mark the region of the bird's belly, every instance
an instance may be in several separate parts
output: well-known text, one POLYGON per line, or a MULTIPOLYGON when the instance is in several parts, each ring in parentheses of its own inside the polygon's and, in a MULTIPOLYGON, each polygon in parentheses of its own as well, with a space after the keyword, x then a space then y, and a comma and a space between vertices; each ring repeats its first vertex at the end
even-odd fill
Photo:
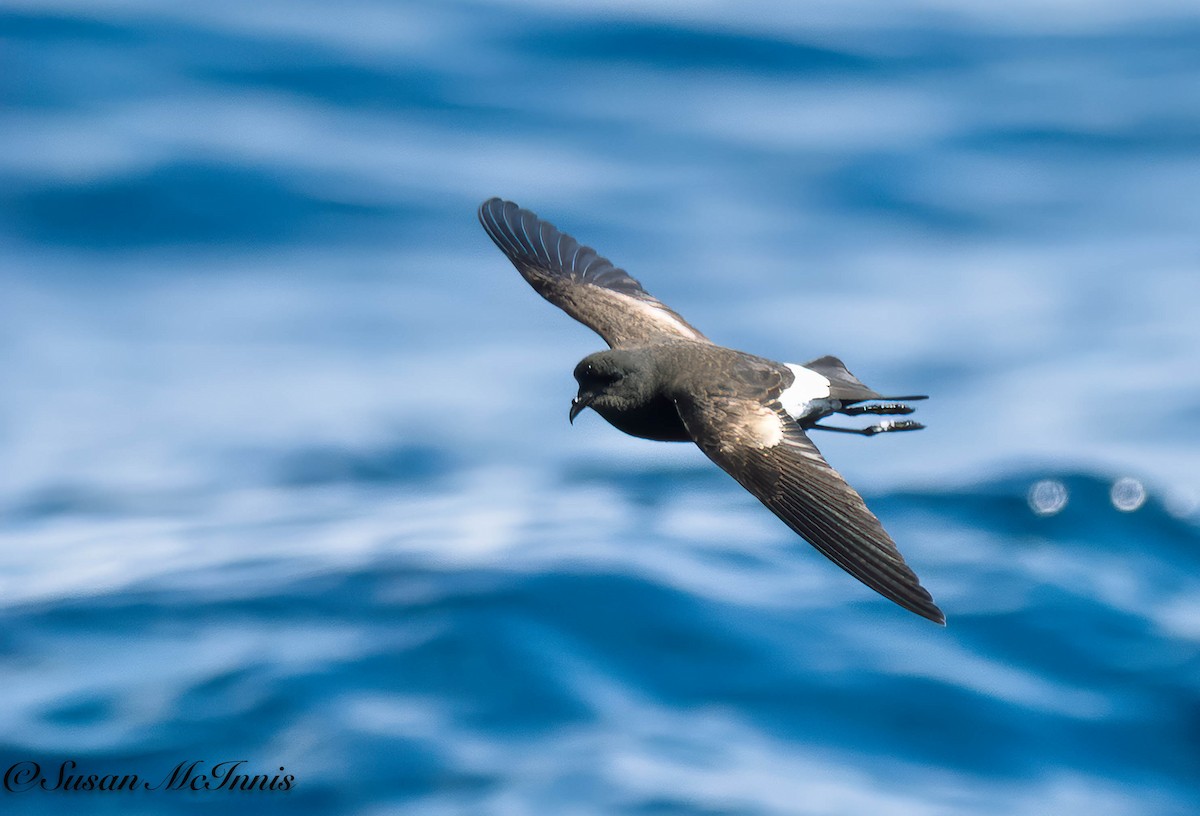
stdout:
POLYGON ((693 441, 688 433, 673 402, 665 399, 660 399, 635 409, 616 412, 597 409, 601 416, 617 429, 632 436, 658 441, 693 441))

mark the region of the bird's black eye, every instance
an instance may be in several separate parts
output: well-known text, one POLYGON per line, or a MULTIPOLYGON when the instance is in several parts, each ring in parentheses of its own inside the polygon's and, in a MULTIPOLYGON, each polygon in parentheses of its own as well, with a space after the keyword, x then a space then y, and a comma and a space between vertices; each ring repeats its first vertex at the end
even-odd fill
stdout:
POLYGON ((620 375, 615 372, 603 370, 593 363, 589 362, 580 365, 576 370, 575 375, 576 379, 583 383, 585 382, 596 385, 604 385, 613 383, 620 379, 620 375))

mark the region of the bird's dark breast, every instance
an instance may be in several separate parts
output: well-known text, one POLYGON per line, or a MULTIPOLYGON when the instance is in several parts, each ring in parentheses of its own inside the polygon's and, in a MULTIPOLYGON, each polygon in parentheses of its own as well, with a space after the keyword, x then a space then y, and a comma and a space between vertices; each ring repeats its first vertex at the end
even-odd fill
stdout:
POLYGON ((616 428, 629 435, 657 441, 668 441, 691 442, 692 438, 684 426, 673 401, 666 398, 658 398, 642 406, 629 410, 617 411, 596 407, 597 412, 616 428))

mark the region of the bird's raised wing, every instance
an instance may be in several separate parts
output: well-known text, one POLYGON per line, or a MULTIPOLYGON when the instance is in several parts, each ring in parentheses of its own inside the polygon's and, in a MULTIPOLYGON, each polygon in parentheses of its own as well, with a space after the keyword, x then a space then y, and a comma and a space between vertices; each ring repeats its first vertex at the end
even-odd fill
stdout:
POLYGON ((481 205, 478 218, 489 236, 539 294, 577 320, 595 331, 613 348, 649 344, 681 339, 710 342, 680 316, 645 291, 637 280, 589 247, 582 246, 573 238, 514 203, 492 198, 481 205))
POLYGON ((806 541, 863 583, 906 609, 942 625, 946 618, 903 559, 889 535, 853 488, 832 468, 796 422, 778 404, 723 395, 689 395, 675 400, 685 427, 702 450, 806 541))

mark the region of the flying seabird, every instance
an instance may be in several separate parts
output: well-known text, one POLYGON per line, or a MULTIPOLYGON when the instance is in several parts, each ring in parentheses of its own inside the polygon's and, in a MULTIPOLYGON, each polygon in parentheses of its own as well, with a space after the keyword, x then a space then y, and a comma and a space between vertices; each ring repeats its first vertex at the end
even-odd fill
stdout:
POLYGON ((872 589, 910 611, 943 625, 946 619, 861 496, 826 461, 806 432, 813 429, 865 434, 921 429, 922 424, 909 420, 885 420, 862 429, 819 424, 829 415, 902 415, 914 411, 902 401, 922 400, 925 396, 885 397, 861 383, 836 357, 824 356, 801 365, 781 363, 714 344, 675 312, 645 291, 637 280, 587 246, 511 202, 493 198, 480 205, 479 220, 490 237, 537 293, 600 335, 611 349, 586 356, 573 370, 579 389, 568 414, 572 422, 581 411, 591 407, 613 426, 630 435, 658 441, 690 441, 821 553, 872 589))

